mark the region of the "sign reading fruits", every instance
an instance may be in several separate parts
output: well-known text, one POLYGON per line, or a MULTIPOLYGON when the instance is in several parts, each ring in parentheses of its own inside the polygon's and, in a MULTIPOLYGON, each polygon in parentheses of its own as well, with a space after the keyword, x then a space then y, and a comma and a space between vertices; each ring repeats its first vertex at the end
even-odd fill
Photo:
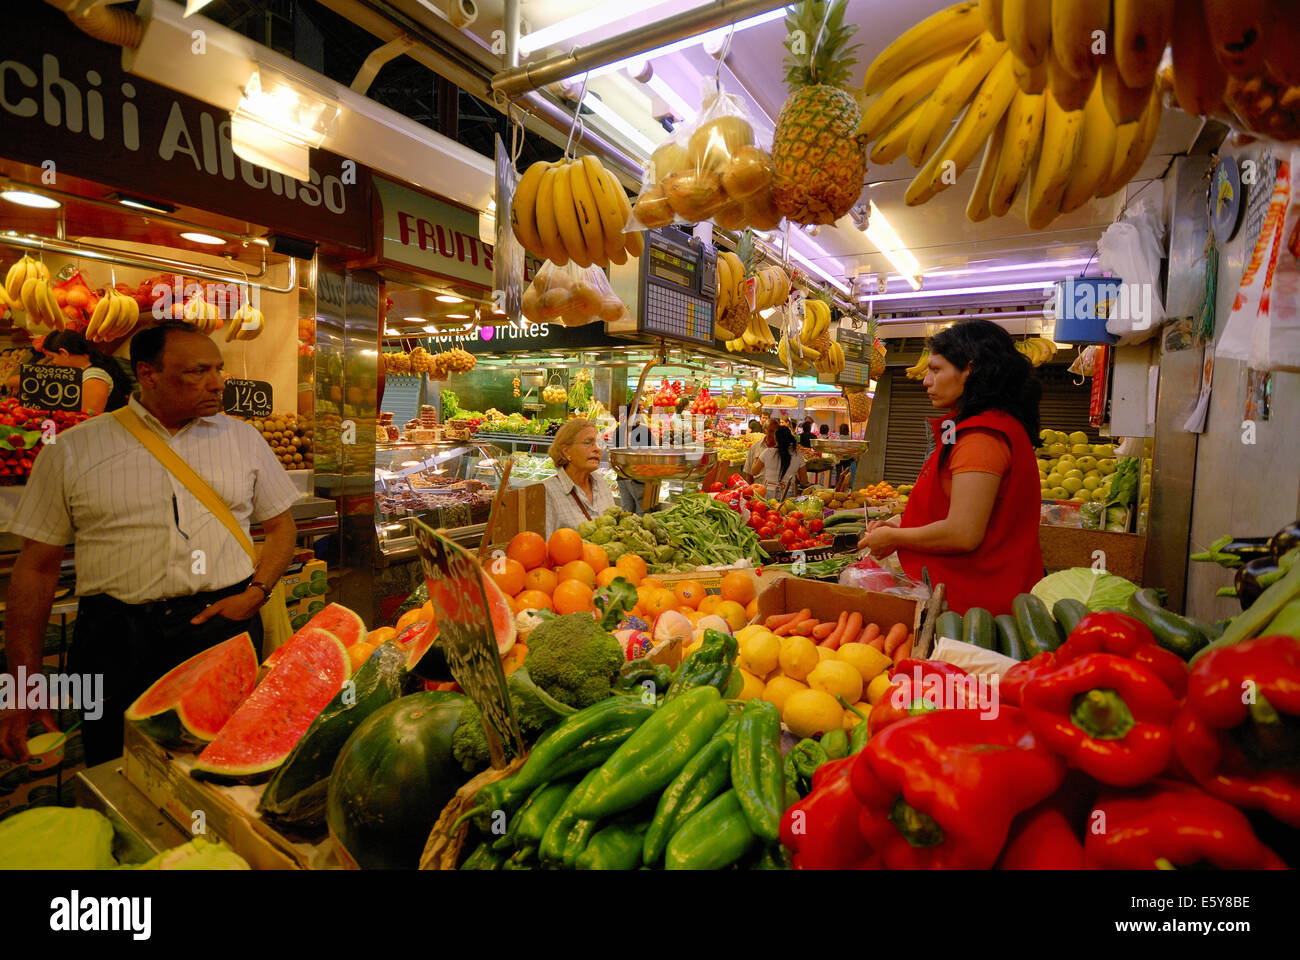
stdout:
POLYGON ((231 378, 226 381, 223 394, 223 409, 228 414, 241 417, 260 418, 269 416, 272 412, 272 388, 270 383, 265 381, 231 378))
POLYGON ((28 409, 80 411, 81 407, 81 394, 80 371, 75 368, 41 364, 22 364, 20 370, 19 403, 28 409))

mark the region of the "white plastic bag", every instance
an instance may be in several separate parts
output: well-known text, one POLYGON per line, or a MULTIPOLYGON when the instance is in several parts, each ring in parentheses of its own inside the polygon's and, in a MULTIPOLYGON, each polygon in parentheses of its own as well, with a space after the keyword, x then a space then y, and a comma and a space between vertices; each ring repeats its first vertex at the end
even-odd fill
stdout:
POLYGON ((600 321, 611 322, 620 319, 626 312, 626 307, 610 287, 604 271, 594 265, 583 269, 571 261, 559 267, 548 260, 537 273, 523 296, 523 316, 532 323, 559 321, 566 326, 580 326, 600 321))
POLYGON ((1166 317, 1160 295, 1160 267, 1164 244, 1164 229, 1162 221, 1152 213, 1144 199, 1126 214, 1123 220, 1113 223, 1103 234, 1098 245, 1100 267, 1122 281, 1118 296, 1108 309, 1106 330, 1119 338, 1120 345, 1140 343, 1154 336, 1166 317))

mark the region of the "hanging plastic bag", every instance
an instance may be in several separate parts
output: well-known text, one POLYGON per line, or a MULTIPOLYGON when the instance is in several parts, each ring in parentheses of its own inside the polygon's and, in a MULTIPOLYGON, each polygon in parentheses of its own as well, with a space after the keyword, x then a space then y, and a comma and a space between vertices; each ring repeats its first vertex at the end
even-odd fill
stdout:
POLYGON ((747 227, 763 230, 775 229, 782 219, 772 200, 773 169, 769 150, 756 145, 752 119, 740 100, 713 87, 704 93, 702 111, 693 124, 683 125, 651 155, 627 230, 653 229, 673 223, 688 224, 711 219, 721 229, 737 231, 747 227))
POLYGON ((562 267, 547 261, 537 273, 523 296, 523 316, 532 323, 546 323, 558 320, 565 326, 574 327, 602 321, 607 322, 617 321, 625 315, 626 307, 612 289, 604 272, 597 266, 582 268, 571 261, 562 267))
POLYGON ((1103 234, 1098 244, 1100 267, 1122 280, 1117 298, 1108 305, 1106 326, 1107 332, 1118 337, 1121 344, 1140 343, 1154 336, 1164 319, 1164 308, 1159 295, 1160 262, 1163 256, 1164 225, 1150 210, 1144 199, 1126 214, 1123 220, 1113 223, 1103 234))

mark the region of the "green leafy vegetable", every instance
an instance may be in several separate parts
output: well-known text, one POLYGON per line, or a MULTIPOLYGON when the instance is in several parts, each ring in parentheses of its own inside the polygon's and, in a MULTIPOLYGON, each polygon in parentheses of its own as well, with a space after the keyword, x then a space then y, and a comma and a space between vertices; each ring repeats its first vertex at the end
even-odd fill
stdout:
POLYGON ((1137 585, 1123 578, 1087 567, 1078 567, 1052 573, 1042 579, 1031 589, 1031 593, 1043 601, 1050 609, 1061 599, 1075 599, 1081 601, 1092 611, 1099 611, 1108 606, 1126 610, 1129 599, 1138 589, 1137 585))

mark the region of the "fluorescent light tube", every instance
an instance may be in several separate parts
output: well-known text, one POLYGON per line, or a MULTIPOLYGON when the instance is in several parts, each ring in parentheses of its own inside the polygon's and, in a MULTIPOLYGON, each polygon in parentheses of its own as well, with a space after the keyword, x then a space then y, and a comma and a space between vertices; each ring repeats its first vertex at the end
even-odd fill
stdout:
MULTIPOLYGON (((708 38, 724 37, 733 28, 729 25, 707 33, 694 36, 594 69, 590 73, 590 77, 594 78, 623 68, 629 64, 638 60, 648 60, 674 52, 703 44, 708 38)), ((733 25, 736 33, 781 18, 785 16, 785 7, 738 22, 733 25)))
POLYGON ((661 77, 653 74, 645 85, 657 94, 677 113, 683 118, 684 122, 693 122, 698 115, 698 111, 693 108, 661 77))
POLYGON ((651 141, 639 130, 591 92, 587 94, 582 103, 638 147, 648 156, 656 149, 656 145, 651 141))
POLYGON ((1035 290, 1042 290, 1045 297, 1050 295, 1054 284, 1041 282, 1015 283, 975 286, 894 294, 863 296, 858 299, 862 302, 874 302, 971 295, 990 293, 1035 290))
POLYGON ((867 237, 899 272, 914 291, 920 289, 921 266, 874 202, 870 200, 870 207, 868 225, 864 232, 867 237))
MULTIPOLYGON (((522 57, 544 48, 555 45, 582 34, 600 29, 624 18, 628 14, 627 4, 619 2, 608 2, 596 6, 574 16, 563 19, 519 38, 518 48, 522 57)), ((668 0, 641 0, 636 12, 643 12, 663 4, 668 0)))

